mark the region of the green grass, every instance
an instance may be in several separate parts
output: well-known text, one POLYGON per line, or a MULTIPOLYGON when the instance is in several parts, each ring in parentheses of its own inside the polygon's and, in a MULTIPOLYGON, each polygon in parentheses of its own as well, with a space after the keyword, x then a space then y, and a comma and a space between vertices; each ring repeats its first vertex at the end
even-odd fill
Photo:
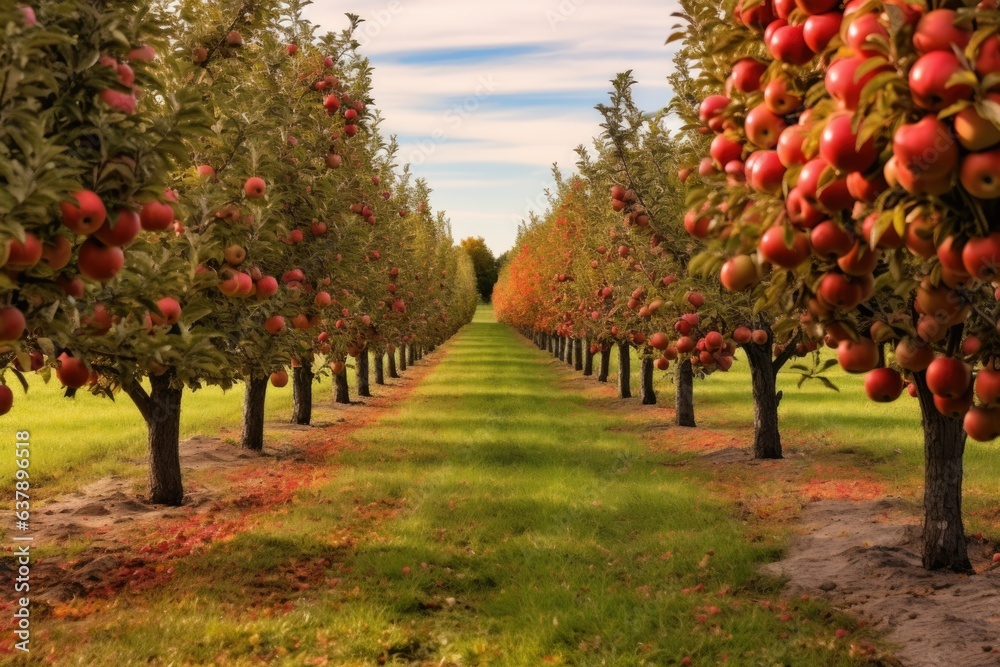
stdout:
POLYGON ((78 625, 46 622, 49 644, 74 651, 59 663, 87 665, 190 664, 368 665, 385 664, 482 665, 672 665, 689 655, 695 665, 719 664, 727 655, 731 664, 818 666, 865 664, 848 654, 848 644, 866 636, 854 623, 814 601, 780 601, 777 583, 757 575, 758 566, 778 556, 782 545, 762 537, 747 539, 747 525, 734 518, 735 507, 705 491, 706 473, 663 466, 620 416, 577 393, 560 389, 558 374, 485 309, 448 348, 447 356, 396 411, 351 436, 360 447, 341 454, 333 481, 308 492, 282 514, 262 520, 258 528, 179 564, 176 578, 163 589, 124 601, 78 625), (849 640, 833 638, 841 626, 856 632, 849 640), (310 586, 301 593, 291 588, 300 582, 310 586))

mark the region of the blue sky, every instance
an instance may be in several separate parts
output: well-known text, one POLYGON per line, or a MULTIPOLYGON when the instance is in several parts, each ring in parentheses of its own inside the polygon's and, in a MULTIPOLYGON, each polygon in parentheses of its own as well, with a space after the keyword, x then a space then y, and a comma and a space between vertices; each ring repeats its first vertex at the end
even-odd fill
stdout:
POLYGON ((356 13, 366 20, 357 36, 374 68, 374 96, 385 117, 384 131, 397 136, 401 146, 400 158, 433 188, 432 205, 450 215, 456 239, 481 235, 498 255, 514 243, 518 221, 545 207, 544 191, 551 183, 551 165, 557 162, 564 171, 573 170, 575 147, 598 134, 600 118, 593 106, 606 100, 612 77, 630 68, 639 82, 636 98, 643 107, 655 111, 670 99, 665 79, 671 69, 671 52, 663 45, 675 20, 670 15, 676 6, 672 1, 624 0, 612 3, 589 0, 463 0, 317 0, 307 11, 307 17, 325 29, 340 30, 346 23, 344 12, 356 13))

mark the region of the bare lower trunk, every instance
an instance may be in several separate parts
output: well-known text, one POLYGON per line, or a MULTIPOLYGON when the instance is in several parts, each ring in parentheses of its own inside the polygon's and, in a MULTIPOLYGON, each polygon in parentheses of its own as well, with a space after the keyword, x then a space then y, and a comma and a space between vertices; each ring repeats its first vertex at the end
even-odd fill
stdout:
POLYGON ((183 389, 171 385, 175 374, 171 370, 161 376, 150 376, 151 391, 148 395, 144 388, 136 383, 126 387, 125 391, 137 406, 147 425, 148 437, 148 481, 150 501, 155 504, 178 506, 183 502, 183 488, 179 452, 180 418, 183 389))
POLYGON ((620 398, 631 398, 631 366, 630 362, 631 348, 627 343, 622 342, 618 344, 619 358, 618 387, 618 393, 620 398))
POLYGON ((772 346, 770 342, 764 345, 750 343, 742 346, 746 354, 751 373, 753 403, 754 407, 754 440, 753 451, 755 459, 782 459, 782 450, 778 419, 778 409, 782 395, 777 391, 772 346))
POLYGON ((926 384, 925 373, 914 373, 921 409, 924 434, 925 470, 923 551, 922 556, 923 565, 927 570, 948 569, 958 572, 972 572, 964 530, 962 512, 963 457, 967 437, 962 420, 943 416, 934 406, 933 397, 926 384))
POLYGON ((408 347, 409 351, 408 361, 408 365, 413 365, 416 361, 415 345, 411 343, 408 347))
POLYGON ((652 358, 644 356, 641 360, 640 391, 643 405, 655 405, 657 402, 657 398, 653 384, 654 374, 654 362, 652 358))
POLYGON ((338 374, 334 373, 335 397, 335 402, 339 404, 350 404, 350 399, 349 386, 347 378, 346 370, 338 374))
POLYGON ((408 347, 404 344, 399 347, 399 361, 398 368, 400 372, 407 370, 407 362, 406 347, 408 347))
POLYGON ((692 428, 696 427, 693 395, 694 375, 690 360, 683 360, 677 365, 675 402, 676 422, 678 426, 692 428))
POLYGON ((390 378, 397 379, 400 377, 397 370, 396 360, 396 356, 393 350, 389 350, 386 355, 387 359, 388 371, 388 375, 390 378))
POLYGON ((263 451, 264 441, 264 414, 268 381, 268 376, 262 377, 252 377, 246 382, 242 421, 241 448, 258 452, 263 451))
POLYGON ((370 384, 370 375, 369 352, 367 346, 357 358, 357 389, 359 397, 371 397, 370 384))
POLYGON ((610 363, 611 351, 610 347, 602 347, 600 360, 598 381, 604 383, 608 382, 610 363))
POLYGON ((574 363, 575 343, 573 339, 567 337, 566 342, 566 363, 573 367, 574 363))
POLYGON ((556 341, 555 337, 551 335, 547 335, 547 350, 549 353, 556 354, 556 348, 555 350, 556 341))
POLYGON ((584 366, 583 356, 585 355, 583 340, 578 338, 574 340, 574 369, 577 371, 582 371, 584 366))
POLYGON ((385 385, 385 373, 384 362, 385 354, 381 351, 377 351, 374 356, 374 365, 375 385, 385 385))
POLYGON ((310 363, 303 363, 300 367, 293 367, 293 409, 291 423, 301 425, 307 425, 311 424, 312 392, 314 375, 310 363))
POLYGON ((593 354, 590 348, 591 342, 589 336, 584 344, 584 355, 585 353, 584 361, 583 376, 589 377, 593 375, 593 354))
POLYGON ((558 339, 558 359, 564 363, 566 359, 566 338, 561 335, 558 339))

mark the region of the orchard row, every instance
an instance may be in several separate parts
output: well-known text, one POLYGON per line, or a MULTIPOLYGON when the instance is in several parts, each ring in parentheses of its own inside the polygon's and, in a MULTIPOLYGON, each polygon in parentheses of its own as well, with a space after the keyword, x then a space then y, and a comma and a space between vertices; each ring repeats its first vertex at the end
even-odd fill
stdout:
POLYGON ((924 566, 970 569, 961 513, 962 458, 967 438, 988 442, 1000 436, 1000 345, 997 272, 1000 268, 1000 35, 1000 13, 990 0, 971 8, 957 2, 926 5, 905 0, 763 0, 716 5, 685 1, 680 15, 686 22, 669 41, 678 44, 671 106, 655 119, 646 119, 631 102, 629 74, 618 77, 610 104, 599 107, 606 120, 593 157, 581 151, 580 178, 561 185, 548 216, 524 230, 517 256, 501 279, 496 298, 502 319, 535 336, 586 341, 585 352, 603 355, 615 344, 640 349, 644 399, 650 400, 653 368, 675 368, 680 425, 694 425, 689 378, 730 369, 736 349, 742 347, 753 378, 756 457, 780 458, 775 375, 791 358, 802 357, 803 377, 831 384, 822 373, 836 363, 850 373, 866 373, 865 390, 874 401, 895 401, 906 390, 920 400, 926 455, 924 566), (835 349, 835 360, 819 353, 824 346, 835 349), (682 131, 666 132, 667 119, 682 131))
POLYGON ((301 15, 301 0, 182 1, 165 10, 160 3, 38 0, 0 13, 6 36, 0 47, 6 84, 0 100, 0 266, 1 412, 11 411, 17 379, 27 389, 26 372, 62 383, 68 394, 129 395, 149 427, 151 500, 178 505, 184 498, 177 447, 183 388, 246 386, 242 446, 261 450, 267 381, 282 387, 295 366, 296 422, 309 423, 312 381, 325 374, 334 374, 340 399, 346 400, 346 361, 356 357, 361 391, 366 391, 369 355, 375 354, 377 380, 386 354, 414 357, 442 342, 472 318, 477 300, 471 262, 453 243, 447 218, 431 210, 427 185, 396 169, 395 144, 379 134, 380 117, 370 98, 370 68, 352 36, 358 20, 341 33, 320 35, 301 15))

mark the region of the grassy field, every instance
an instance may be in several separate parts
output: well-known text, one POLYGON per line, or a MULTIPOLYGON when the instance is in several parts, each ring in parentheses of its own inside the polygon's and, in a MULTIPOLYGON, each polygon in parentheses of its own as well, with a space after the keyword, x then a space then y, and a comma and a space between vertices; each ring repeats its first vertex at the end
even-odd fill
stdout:
MULTIPOLYGON (((618 411, 601 409, 599 400, 559 388, 562 381, 536 352, 484 311, 448 348, 444 359, 397 410, 350 436, 356 445, 338 456, 336 477, 300 495, 299 502, 259 522, 259 527, 183 561, 166 587, 126 598, 83 622, 46 622, 47 644, 74 649, 57 664, 100 665, 367 665, 390 664, 477 665, 632 665, 711 664, 825 666, 867 664, 853 652, 868 632, 816 601, 780 599, 776 582, 757 575, 757 566, 778 556, 782 542, 768 535, 749 540, 730 503, 705 491, 706 473, 663 466, 618 411)), ((42 649, 31 660, 45 661, 42 649)))

